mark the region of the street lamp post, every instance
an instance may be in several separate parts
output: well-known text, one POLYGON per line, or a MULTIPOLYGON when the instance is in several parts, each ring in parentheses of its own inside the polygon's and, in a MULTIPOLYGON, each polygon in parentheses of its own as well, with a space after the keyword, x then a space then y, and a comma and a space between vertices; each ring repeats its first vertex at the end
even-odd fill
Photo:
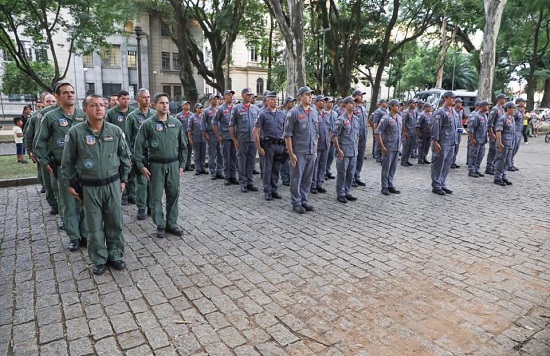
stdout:
POLYGON ((143 31, 141 26, 135 26, 134 28, 134 32, 136 36, 137 44, 137 62, 138 82, 138 89, 142 88, 142 84, 141 65, 141 43, 140 45, 141 38, 143 31))
POLYGON ((321 95, 324 95, 324 75, 325 55, 325 38, 326 32, 330 31, 330 27, 322 30, 323 38, 322 56, 321 71, 321 95))

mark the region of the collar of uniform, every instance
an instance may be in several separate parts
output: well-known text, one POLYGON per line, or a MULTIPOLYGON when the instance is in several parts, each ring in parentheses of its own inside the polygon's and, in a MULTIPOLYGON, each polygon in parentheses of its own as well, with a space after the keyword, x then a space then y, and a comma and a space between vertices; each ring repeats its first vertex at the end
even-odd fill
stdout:
POLYGON ((108 130, 107 125, 108 127, 108 123, 104 120, 101 128, 98 132, 94 132, 91 127, 87 118, 85 122, 86 131, 89 132, 94 135, 103 136, 101 135, 105 132, 104 131, 108 130))

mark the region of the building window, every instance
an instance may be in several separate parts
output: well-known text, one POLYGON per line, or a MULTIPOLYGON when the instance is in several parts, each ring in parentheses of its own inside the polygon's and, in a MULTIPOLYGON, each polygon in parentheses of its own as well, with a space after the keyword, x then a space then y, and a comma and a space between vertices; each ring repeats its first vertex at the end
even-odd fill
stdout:
POLYGON ((137 52, 135 51, 128 51, 128 68, 132 68, 133 69, 137 68, 137 52))
POLYGON ((19 49, 21 55, 31 60, 32 60, 32 46, 30 41, 21 41, 21 46, 19 49))
POLYGON ((162 88, 162 92, 168 94, 169 98, 173 97, 172 96, 171 90, 171 86, 169 85, 163 85, 162 88))
POLYGON ((258 78, 256 84, 256 94, 260 95, 263 94, 264 90, 264 82, 262 78, 258 78))
POLYGON ((249 46, 250 54, 250 61, 253 62, 258 62, 258 53, 257 49, 253 46, 251 46, 250 48, 249 46))
POLYGON ((133 20, 129 20, 125 22, 124 27, 125 32, 130 33, 134 33, 134 22, 133 20))
POLYGON ((86 83, 86 95, 96 94, 95 93, 95 83, 86 83))
POLYGON ((119 68, 120 66, 121 61, 120 54, 120 46, 118 45, 114 45, 109 49, 105 49, 101 50, 100 54, 102 61, 102 66, 105 67, 115 67, 119 68))
POLYGON ((231 90, 232 90, 232 79, 230 76, 228 79, 228 88, 226 89, 231 90))
POLYGON ((172 53, 172 60, 173 70, 175 70, 179 71, 180 69, 179 54, 177 53, 172 53))
POLYGON ((163 37, 170 37, 170 30, 169 26, 164 23, 161 20, 160 25, 160 36, 163 37))
POLYGON ((13 59, 10 54, 9 52, 4 49, 2 51, 2 57, 4 61, 12 61, 13 59))
POLYGON ((103 91, 103 95, 104 97, 108 97, 112 95, 117 95, 117 94, 121 89, 121 84, 119 83, 103 83, 102 87, 103 91))
POLYGON ((174 95, 172 100, 178 102, 176 101, 180 101, 182 98, 182 86, 176 85, 174 86, 173 87, 173 95, 174 95))
POLYGON ((85 56, 84 54, 82 58, 83 62, 83 66, 87 68, 89 68, 93 67, 93 54, 86 54, 85 56))
POLYGON ((39 62, 47 62, 48 60, 47 49, 47 45, 45 44, 38 44, 35 49, 35 53, 36 61, 39 62))
POLYGON ((169 70, 171 69, 170 64, 170 53, 168 52, 162 52, 161 55, 161 69, 165 70, 169 70))

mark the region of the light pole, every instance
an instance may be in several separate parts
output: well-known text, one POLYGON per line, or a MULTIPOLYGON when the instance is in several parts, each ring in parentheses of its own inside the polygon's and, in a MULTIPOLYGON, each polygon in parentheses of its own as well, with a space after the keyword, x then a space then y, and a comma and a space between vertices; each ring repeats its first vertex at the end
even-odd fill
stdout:
POLYGON ((134 32, 136 36, 137 44, 137 59, 138 89, 142 88, 141 64, 141 44, 140 46, 141 37, 143 33, 143 31, 141 26, 135 26, 134 28, 134 32))
POLYGON ((324 75, 325 55, 325 38, 326 32, 330 31, 330 27, 322 29, 323 38, 322 43, 323 41, 322 53, 321 72, 321 95, 325 94, 324 93, 324 75))

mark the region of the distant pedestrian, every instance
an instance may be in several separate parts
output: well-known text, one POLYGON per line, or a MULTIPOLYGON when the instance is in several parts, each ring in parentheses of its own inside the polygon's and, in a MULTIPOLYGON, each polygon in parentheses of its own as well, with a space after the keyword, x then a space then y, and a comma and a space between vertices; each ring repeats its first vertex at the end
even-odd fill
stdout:
POLYGON ((23 109, 21 117, 23 122, 23 126, 24 128, 27 121, 32 115, 32 109, 31 105, 25 105, 23 109))
POLYGON ((29 162, 24 159, 25 149, 23 145, 23 120, 20 116, 13 119, 15 125, 12 130, 14 138, 16 144, 16 148, 17 162, 20 163, 26 164, 29 162))
MULTIPOLYGON (((405 139, 410 132, 408 129, 403 129, 404 124, 399 113, 399 103, 397 99, 393 99, 388 102, 390 113, 383 116, 379 123, 375 132, 382 156, 381 183, 382 187, 381 191, 382 195, 397 194, 401 192, 395 188, 393 180, 396 171, 399 152, 399 147, 401 142, 401 138, 405 139)), ((410 144, 412 148, 413 143, 411 140, 410 144)), ((416 135, 413 137, 416 139, 416 135)))
POLYGON ((510 101, 504 104, 505 113, 498 118, 495 122, 494 129, 496 137, 497 150, 494 165, 494 183, 501 186, 512 185, 512 182, 506 178, 506 172, 508 169, 513 154, 515 130, 515 124, 514 115, 516 108, 515 103, 510 101))

